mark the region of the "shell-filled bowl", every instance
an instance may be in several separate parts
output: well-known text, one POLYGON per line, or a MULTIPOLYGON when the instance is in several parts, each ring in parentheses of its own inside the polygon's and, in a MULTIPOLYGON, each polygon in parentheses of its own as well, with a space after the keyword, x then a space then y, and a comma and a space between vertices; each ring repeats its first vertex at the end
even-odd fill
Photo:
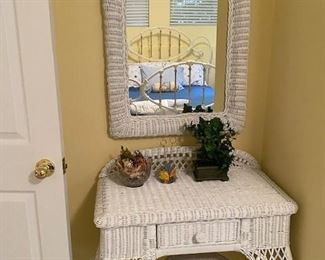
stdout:
POLYGON ((146 158, 138 165, 133 165, 132 162, 124 161, 118 161, 117 164, 118 172, 118 176, 122 184, 128 187, 139 187, 143 185, 148 179, 150 177, 152 160, 148 158, 146 158))

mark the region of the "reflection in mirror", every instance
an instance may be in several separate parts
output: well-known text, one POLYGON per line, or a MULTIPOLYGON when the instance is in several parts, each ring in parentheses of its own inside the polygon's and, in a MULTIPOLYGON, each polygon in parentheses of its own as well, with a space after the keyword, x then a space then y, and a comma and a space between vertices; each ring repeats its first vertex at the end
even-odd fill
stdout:
POLYGON ((126 0, 126 14, 127 24, 129 93, 130 113, 135 116, 140 115, 177 114, 194 110, 202 112, 218 112, 223 110, 224 94, 226 40, 226 29, 219 26, 226 26, 226 5, 219 3, 218 11, 218 0, 126 0), (218 69, 216 74, 216 63, 223 66, 223 69, 218 69))

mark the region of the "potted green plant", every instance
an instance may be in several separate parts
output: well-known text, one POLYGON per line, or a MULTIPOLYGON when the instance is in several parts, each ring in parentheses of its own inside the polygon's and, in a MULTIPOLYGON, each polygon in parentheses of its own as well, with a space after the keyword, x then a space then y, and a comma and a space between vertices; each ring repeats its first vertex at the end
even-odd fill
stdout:
POLYGON ((220 118, 216 117, 210 120, 206 120, 200 117, 198 125, 192 123, 186 127, 197 140, 200 145, 197 154, 197 158, 194 164, 194 176, 196 181, 211 180, 215 180, 228 181, 229 179, 227 174, 230 166, 234 158, 234 149, 232 142, 235 136, 235 131, 229 127, 229 123, 223 123, 220 118))

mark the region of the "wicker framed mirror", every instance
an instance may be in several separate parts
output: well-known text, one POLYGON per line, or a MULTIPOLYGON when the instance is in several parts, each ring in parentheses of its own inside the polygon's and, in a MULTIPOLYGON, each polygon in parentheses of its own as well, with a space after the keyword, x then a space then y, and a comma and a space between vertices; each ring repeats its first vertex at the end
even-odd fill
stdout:
MULTIPOLYGON (((220 112, 206 113, 176 113, 154 114, 142 116, 135 116, 131 114, 130 109, 128 59, 129 53, 126 32, 126 0, 102 0, 103 6, 104 34, 106 61, 107 90, 108 98, 109 134, 114 138, 178 135, 183 133, 184 125, 193 122, 197 122, 200 116, 207 119, 215 117, 223 118, 229 121, 232 128, 238 133, 243 127, 245 122, 246 106, 247 70, 249 38, 250 14, 250 0, 228 0, 228 20, 227 37, 224 100, 224 110, 220 112)), ((147 96, 142 90, 154 76, 160 77, 160 91, 164 70, 171 69, 175 69, 175 81, 176 83, 177 65, 173 64, 168 66, 163 70, 158 71, 142 84, 140 84, 140 92, 147 96)), ((154 104, 159 108, 163 108, 161 101, 154 104)), ((191 72, 191 66, 196 63, 191 61, 187 63, 191 72)), ((207 63, 201 63, 206 67, 214 67, 207 63)), ((171 33, 169 30, 169 42, 171 38, 171 33)), ((177 112, 176 108, 171 109, 177 112)), ((184 62, 178 64, 184 65, 184 62)), ((191 82, 189 88, 191 91, 191 82)), ((169 53, 171 53, 170 46, 169 53)))

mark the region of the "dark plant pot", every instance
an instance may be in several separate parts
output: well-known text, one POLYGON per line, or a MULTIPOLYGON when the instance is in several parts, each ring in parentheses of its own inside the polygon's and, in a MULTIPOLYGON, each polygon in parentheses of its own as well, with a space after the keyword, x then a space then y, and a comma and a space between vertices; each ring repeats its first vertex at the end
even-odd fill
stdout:
POLYGON ((194 175, 195 181, 199 181, 216 180, 227 181, 230 179, 227 175, 227 171, 221 170, 218 166, 212 165, 211 166, 211 162, 207 161, 196 161, 195 165, 194 166, 194 175))

